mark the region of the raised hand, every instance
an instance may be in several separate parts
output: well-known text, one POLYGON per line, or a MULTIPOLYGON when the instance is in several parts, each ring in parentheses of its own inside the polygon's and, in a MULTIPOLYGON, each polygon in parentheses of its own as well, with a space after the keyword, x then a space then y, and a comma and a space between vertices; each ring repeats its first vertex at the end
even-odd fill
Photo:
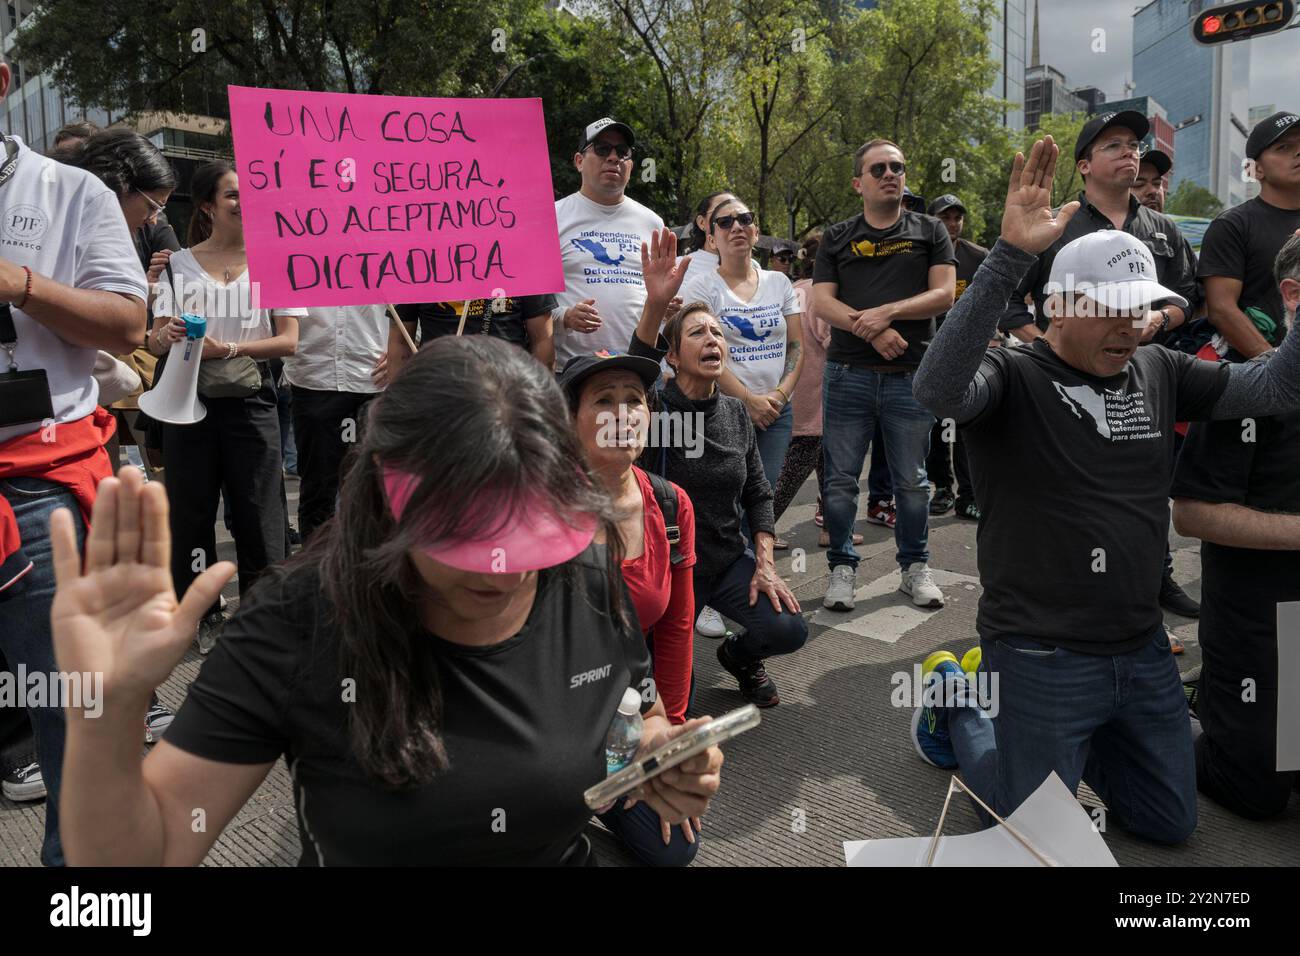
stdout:
POLYGON ((1066 225, 1080 206, 1078 200, 1067 203, 1054 215, 1051 208, 1051 188, 1060 151, 1058 146, 1049 135, 1033 144, 1028 159, 1018 152, 1013 165, 1001 228, 1001 239, 1027 252, 1038 255, 1061 236, 1066 225))
POLYGON ((676 254, 678 237, 667 227, 652 233, 650 244, 642 242, 641 257, 643 278, 648 301, 667 305, 677 295, 690 264, 690 260, 684 257, 679 260, 676 254))
POLYGON ((196 579, 178 604, 170 571, 170 538, 166 492, 159 482, 144 483, 140 471, 127 466, 118 477, 101 481, 86 544, 84 567, 77 549, 72 517, 64 508, 51 515, 50 531, 56 587, 52 610, 52 626, 56 660, 61 671, 102 673, 104 701, 108 707, 139 704, 142 712, 151 691, 165 681, 194 637, 200 618, 236 570, 231 562, 219 562, 196 579))

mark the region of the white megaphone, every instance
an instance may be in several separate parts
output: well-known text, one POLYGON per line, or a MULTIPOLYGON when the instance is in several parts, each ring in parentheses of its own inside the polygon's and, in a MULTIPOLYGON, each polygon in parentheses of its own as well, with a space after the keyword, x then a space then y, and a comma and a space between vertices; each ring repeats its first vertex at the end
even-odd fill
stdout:
POLYGON ((206 408, 196 395, 203 342, 207 324, 203 317, 185 312, 181 317, 185 323, 186 338, 173 343, 160 380, 148 391, 143 393, 138 400, 139 409, 156 421, 178 425, 194 424, 200 421, 206 416, 206 408))

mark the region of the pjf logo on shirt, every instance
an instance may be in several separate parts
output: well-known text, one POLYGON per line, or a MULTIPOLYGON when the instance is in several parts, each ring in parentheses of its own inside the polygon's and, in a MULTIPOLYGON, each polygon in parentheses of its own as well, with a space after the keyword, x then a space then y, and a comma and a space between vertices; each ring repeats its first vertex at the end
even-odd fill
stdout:
POLYGON ((44 211, 30 204, 20 204, 9 208, 4 212, 3 226, 4 234, 9 238, 18 242, 32 242, 41 239, 48 228, 49 220, 44 211))

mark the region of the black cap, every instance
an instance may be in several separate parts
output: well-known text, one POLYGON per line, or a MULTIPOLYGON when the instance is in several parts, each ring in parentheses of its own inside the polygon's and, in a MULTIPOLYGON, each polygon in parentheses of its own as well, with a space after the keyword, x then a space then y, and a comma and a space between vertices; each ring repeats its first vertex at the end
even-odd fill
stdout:
POLYGON ((608 117, 604 117, 591 123, 586 126, 580 136, 578 151, 580 152, 590 145, 601 132, 611 128, 620 132, 624 135, 628 146, 634 146, 634 135, 632 130, 628 125, 614 120, 608 117))
POLYGON ((1106 128, 1117 125, 1130 129, 1140 141, 1149 133, 1150 125, 1148 120, 1142 113, 1132 110, 1102 113, 1092 118, 1083 126, 1077 139, 1074 153, 1076 162, 1081 158, 1084 151, 1100 134, 1106 128))
POLYGON ((1256 161, 1265 149, 1300 122, 1300 116, 1293 112, 1279 111, 1262 120, 1254 126, 1250 133, 1246 145, 1245 156, 1256 161))
POLYGON ((566 363, 559 376, 559 383, 575 401, 578 396, 582 382, 596 373, 616 369, 625 369, 634 373, 641 378, 648 391, 657 380, 661 371, 659 363, 649 358, 604 350, 592 353, 576 355, 566 363))
POLYGON ((965 215, 967 210, 956 195, 952 194, 944 194, 934 200, 930 205, 927 213, 932 216, 938 216, 941 212, 954 207, 960 209, 965 215))
POLYGON ((1149 150, 1140 157, 1140 163, 1149 163, 1154 166, 1157 172, 1158 176, 1164 176, 1172 167, 1172 160, 1167 154, 1160 150, 1156 149, 1149 150))

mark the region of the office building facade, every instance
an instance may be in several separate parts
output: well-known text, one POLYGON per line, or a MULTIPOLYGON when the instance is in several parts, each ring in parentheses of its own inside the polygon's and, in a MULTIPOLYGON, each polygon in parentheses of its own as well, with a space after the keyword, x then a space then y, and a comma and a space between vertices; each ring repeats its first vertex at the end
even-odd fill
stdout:
POLYGON ((1248 134, 1250 57, 1250 43, 1231 43, 1210 47, 1197 44, 1191 36, 1190 21, 1208 5, 1204 0, 1154 0, 1134 13, 1133 80, 1137 93, 1150 96, 1164 106, 1173 129, 1177 158, 1171 181, 1171 190, 1188 178, 1212 192, 1227 205, 1235 205, 1247 199, 1247 180, 1243 170, 1245 141, 1248 134))
POLYGON ((1088 113, 1087 102, 1069 91, 1067 79, 1062 73, 1049 65, 1040 64, 1027 68, 1025 79, 1025 129, 1038 129, 1041 115, 1052 114, 1088 113))

